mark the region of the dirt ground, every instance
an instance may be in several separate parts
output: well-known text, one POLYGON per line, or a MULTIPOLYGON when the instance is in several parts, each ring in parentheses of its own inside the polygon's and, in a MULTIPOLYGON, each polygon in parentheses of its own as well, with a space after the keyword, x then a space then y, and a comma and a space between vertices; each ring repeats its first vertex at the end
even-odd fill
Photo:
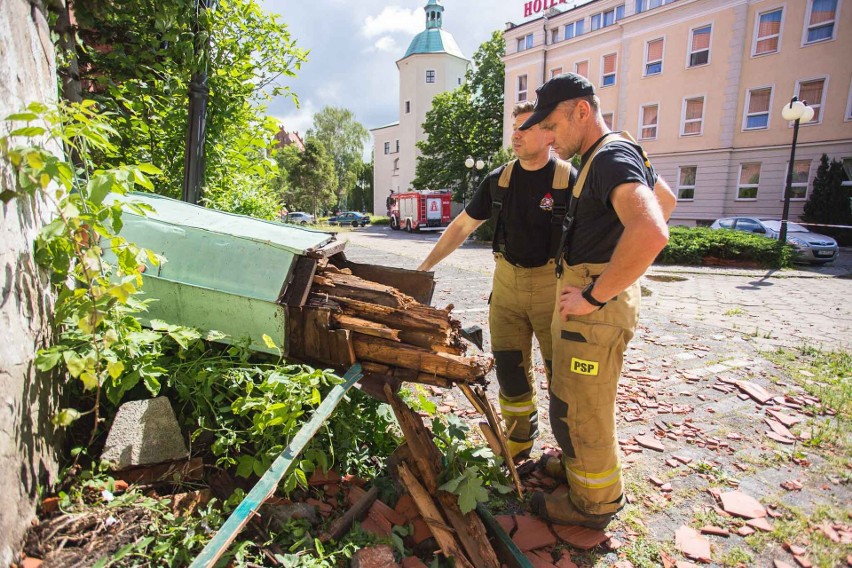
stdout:
MULTIPOLYGON (((845 566, 852 551, 851 490, 852 456, 834 456, 823 448, 804 444, 833 416, 812 410, 820 405, 789 377, 767 355, 782 345, 795 347, 807 344, 831 350, 849 347, 849 303, 840 299, 849 293, 849 250, 842 261, 824 268, 803 267, 782 273, 692 270, 688 275, 655 270, 644 281, 642 321, 628 350, 619 395, 618 436, 622 446, 627 489, 631 502, 609 527, 616 542, 632 547, 636 558, 645 544, 685 561, 675 544, 675 532, 684 525, 697 529, 710 525, 727 529, 729 536, 705 535, 713 551, 710 566, 774 566, 776 561, 805 566, 809 547, 827 535, 829 554, 813 565, 845 566), (771 533, 758 530, 749 536, 738 535, 746 520, 724 513, 716 496, 737 490, 754 498, 767 508, 771 533), (790 303, 791 290, 802 290, 795 306, 803 315, 782 313, 790 303), (737 295, 738 286, 760 290, 760 295, 737 295), (686 291, 682 301, 666 287, 673 284, 686 291), (778 429, 778 417, 797 424, 778 429), (834 511, 835 526, 819 519, 832 517, 826 511, 834 511), (750 389, 763 403, 745 393, 750 389), (773 325, 775 316, 784 326, 773 325)), ((490 253, 487 246, 468 243, 437 267, 434 306, 455 305, 454 313, 465 326, 480 325, 488 338, 487 301, 490 285, 490 253)), ((439 235, 409 235, 375 227, 348 233, 347 256, 354 261, 415 268, 439 235)), ((618 551, 595 549, 585 557, 572 554, 573 559, 598 567, 616 564, 618 551)), ((539 413, 542 431, 536 450, 553 445, 546 410, 539 413)), ((462 395, 450 391, 442 401, 461 410, 469 408, 462 395)), ((539 385, 539 405, 546 405, 547 395, 542 373, 539 385)), ((491 378, 489 389, 496 405, 496 380, 491 378)))

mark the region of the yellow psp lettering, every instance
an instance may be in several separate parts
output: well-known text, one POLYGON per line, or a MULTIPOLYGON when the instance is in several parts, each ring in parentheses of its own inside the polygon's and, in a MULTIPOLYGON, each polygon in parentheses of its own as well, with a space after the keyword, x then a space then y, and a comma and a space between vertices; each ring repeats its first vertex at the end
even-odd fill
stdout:
POLYGON ((571 358, 571 370, 575 373, 585 375, 597 376, 599 369, 599 362, 584 360, 576 358, 571 358))

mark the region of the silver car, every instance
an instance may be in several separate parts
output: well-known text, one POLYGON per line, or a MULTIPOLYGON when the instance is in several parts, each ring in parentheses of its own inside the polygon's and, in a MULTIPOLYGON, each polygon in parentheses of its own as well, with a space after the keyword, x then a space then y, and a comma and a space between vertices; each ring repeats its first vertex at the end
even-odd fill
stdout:
MULTIPOLYGON (((838 257, 839 249, 837 242, 831 237, 812 232, 797 223, 787 222, 787 242, 795 247, 797 252, 796 261, 822 264, 834 261, 838 257)), ((779 239, 781 222, 777 220, 761 219, 754 217, 730 217, 715 220, 710 227, 714 229, 730 229, 765 235, 770 238, 779 239)))

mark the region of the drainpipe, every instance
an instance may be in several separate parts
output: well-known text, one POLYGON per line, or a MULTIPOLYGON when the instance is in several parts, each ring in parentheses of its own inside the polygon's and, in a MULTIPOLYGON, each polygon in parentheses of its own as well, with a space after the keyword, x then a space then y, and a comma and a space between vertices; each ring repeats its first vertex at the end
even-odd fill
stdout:
POLYGON ((547 78, 547 56, 548 34, 547 24, 548 20, 547 13, 543 17, 543 29, 544 33, 543 50, 542 78, 541 83, 542 85, 546 82, 547 78))

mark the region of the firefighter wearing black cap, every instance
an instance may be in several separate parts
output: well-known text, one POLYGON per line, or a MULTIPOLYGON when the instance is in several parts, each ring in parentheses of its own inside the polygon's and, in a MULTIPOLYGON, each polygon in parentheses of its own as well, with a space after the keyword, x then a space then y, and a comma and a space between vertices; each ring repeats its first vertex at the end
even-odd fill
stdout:
POLYGON ((551 136, 538 128, 521 131, 518 127, 532 115, 533 103, 518 104, 514 110, 513 150, 518 159, 496 169, 486 177, 463 212, 449 226, 418 269, 429 270, 459 246, 478 227, 491 217, 495 222, 494 251, 495 265, 489 315, 491 345, 495 358, 497 379, 500 387, 499 402, 505 424, 510 454, 515 461, 528 455, 538 434, 538 414, 532 356, 533 335, 538 341, 549 379, 552 355, 551 325, 556 291, 554 256, 561 231, 561 223, 567 207, 567 197, 575 173, 568 163, 550 156, 551 136))
POLYGON ((555 437, 562 449, 562 463, 569 486, 568 494, 554 495, 537 492, 530 501, 533 511, 552 522, 603 529, 625 502, 615 420, 617 388, 627 344, 633 336, 639 312, 640 291, 638 280, 668 241, 667 220, 677 200, 665 182, 656 175, 642 149, 625 133, 612 133, 604 123, 592 84, 580 75, 560 74, 540 87, 534 113, 520 128, 538 127, 554 134, 553 149, 564 159, 581 154, 578 177, 566 215, 557 273, 559 277, 552 331, 554 359, 550 391, 550 420, 555 437))

